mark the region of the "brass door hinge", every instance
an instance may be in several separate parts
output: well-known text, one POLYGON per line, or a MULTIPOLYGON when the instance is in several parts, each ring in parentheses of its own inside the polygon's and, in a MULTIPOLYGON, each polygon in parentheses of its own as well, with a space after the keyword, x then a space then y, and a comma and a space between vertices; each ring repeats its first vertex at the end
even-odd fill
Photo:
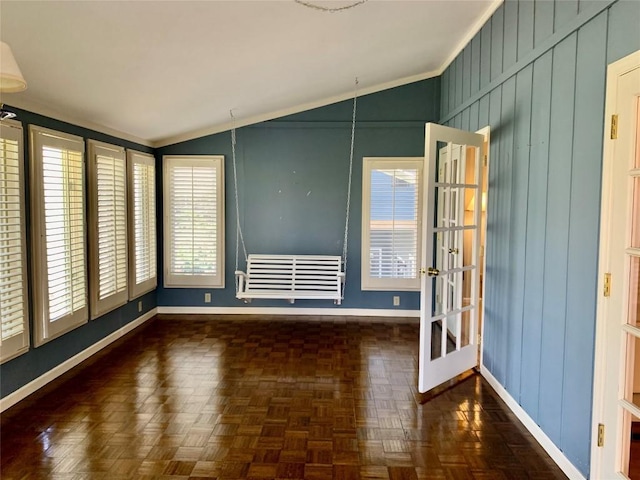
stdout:
POLYGON ((604 283, 603 294, 605 297, 609 297, 611 293, 611 274, 609 273, 605 273, 604 279, 604 283))
POLYGON ((611 127, 610 138, 613 139, 617 139, 618 137, 618 116, 617 114, 613 114, 611 118, 611 127))
POLYGON ((604 434, 605 428, 604 424, 598 424, 597 444, 598 447, 603 447, 604 445, 604 434))

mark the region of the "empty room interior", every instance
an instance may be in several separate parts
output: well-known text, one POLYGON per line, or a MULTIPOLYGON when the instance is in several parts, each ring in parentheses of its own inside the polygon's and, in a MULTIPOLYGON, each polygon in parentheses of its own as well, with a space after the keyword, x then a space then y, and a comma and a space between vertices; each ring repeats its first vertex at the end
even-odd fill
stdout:
POLYGON ((447 479, 640 479, 640 0, 506 0, 4 1, 0 3, 0 476, 4 479, 447 479))

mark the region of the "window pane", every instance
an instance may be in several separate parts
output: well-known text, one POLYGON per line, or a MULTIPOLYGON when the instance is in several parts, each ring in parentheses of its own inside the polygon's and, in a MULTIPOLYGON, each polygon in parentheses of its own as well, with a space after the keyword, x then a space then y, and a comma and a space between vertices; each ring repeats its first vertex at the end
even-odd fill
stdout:
POLYGON ((22 237, 23 233, 20 208, 21 182, 19 174, 19 147, 17 141, 0 138, 0 286, 0 311, 2 311, 2 341, 6 340, 13 336, 22 334, 24 330, 24 318, 25 314, 23 288, 24 283, 22 237))
POLYGON ((223 209, 223 188, 222 179, 223 157, 212 157, 165 157, 165 194, 166 236, 165 240, 167 273, 165 280, 166 286, 224 286, 222 233, 224 228, 223 209))
POLYGON ((25 261, 25 235, 23 211, 24 186, 22 148, 22 128, 1 124, 0 129, 0 304, 1 320, 0 343, 0 360, 7 360, 26 350, 29 344, 28 337, 28 321, 25 261))
POLYGON ((419 217, 418 203, 419 173, 418 169, 372 169, 370 179, 370 231, 369 248, 370 276, 376 278, 417 278, 418 227, 419 217))
POLYGON ((48 286, 49 316, 50 321, 55 321, 86 306, 84 218, 83 175, 82 153, 57 148, 43 147, 42 154, 44 209, 47 281, 48 286))
POLYGON ((632 178, 632 199, 631 210, 632 208, 631 217, 631 246, 635 248, 640 248, 640 176, 638 177, 632 178))
POLYGON ((133 168, 134 209, 135 246, 134 250, 135 260, 135 278, 137 285, 156 276, 156 251, 155 176, 155 166, 146 164, 136 163, 133 168))
POLYGON ((125 167, 124 158, 117 158, 112 156, 98 155, 96 159, 97 167, 97 196, 98 224, 98 254, 99 300, 104 299, 119 292, 125 291, 127 286, 126 255, 126 205, 125 182, 125 167))
POLYGON ((628 323, 633 325, 640 326, 640 257, 631 257, 630 260, 629 294, 629 299, 628 303, 629 307, 628 316, 628 323))
POLYGON ((155 159, 152 155, 129 150, 127 154, 128 168, 128 188, 129 214, 128 218, 129 226, 129 299, 133 299, 157 287, 156 277, 157 251, 156 221, 155 184, 156 178, 155 159))
POLYGON ((31 158, 31 170, 35 187, 31 189, 34 254, 34 285, 38 285, 37 300, 34 304, 36 343, 40 344, 86 322, 88 310, 86 275, 85 203, 84 142, 81 138, 31 125, 30 130, 34 154, 31 158))
POLYGON ((638 98, 636 108, 636 136, 635 141, 636 139, 635 146, 635 163, 634 167, 637 169, 640 169, 640 98, 638 98))
POLYGON ((171 246, 173 254, 171 272, 179 274, 216 274, 216 263, 217 247, 216 242, 217 220, 216 216, 217 208, 217 200, 216 196, 217 184, 215 168, 207 167, 199 167, 179 166, 171 169, 171 182, 173 193, 173 204, 170 212, 172 228, 171 246))

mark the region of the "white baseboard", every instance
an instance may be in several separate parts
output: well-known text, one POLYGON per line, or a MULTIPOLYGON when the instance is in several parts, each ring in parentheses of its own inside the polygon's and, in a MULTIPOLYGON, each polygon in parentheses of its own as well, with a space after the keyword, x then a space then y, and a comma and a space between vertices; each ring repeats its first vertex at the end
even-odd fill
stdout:
POLYGON ((0 413, 6 410, 36 391, 65 373, 104 348, 133 330, 155 316, 157 308, 154 308, 126 325, 107 336, 50 370, 30 382, 14 392, 1 399, 0 400, 0 413))
POLYGON ((157 307, 157 314, 196 314, 229 315, 237 314, 250 315, 319 316, 351 316, 374 317, 385 317, 380 321, 391 322, 398 318, 404 318, 408 317, 419 318, 420 314, 420 310, 378 309, 359 309, 337 308, 307 308, 285 307, 251 307, 247 306, 237 307, 192 307, 170 306, 161 306, 157 307))
POLYGON ((526 412, 490 372, 484 365, 481 368, 481 374, 522 423, 570 480, 586 480, 584 475, 572 464, 562 452, 526 412))

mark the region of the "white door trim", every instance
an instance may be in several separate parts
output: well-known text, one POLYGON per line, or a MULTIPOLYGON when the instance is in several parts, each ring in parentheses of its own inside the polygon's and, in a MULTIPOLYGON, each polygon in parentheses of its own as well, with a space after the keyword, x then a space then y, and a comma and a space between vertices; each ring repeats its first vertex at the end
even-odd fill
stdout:
POLYGON ((478 366, 483 367, 483 345, 486 314, 486 263, 487 241, 486 229, 489 217, 489 183, 488 179, 490 164, 490 126, 488 125, 474 132, 484 136, 484 140, 486 147, 486 151, 482 151, 486 158, 486 165, 483 161, 483 170, 482 177, 483 185, 480 187, 482 192, 485 182, 487 186, 486 191, 486 209, 484 212, 484 219, 481 228, 481 237, 484 236, 484 241, 483 250, 481 254, 482 264, 482 289, 480 293, 482 300, 481 315, 480 336, 478 340, 479 356, 478 366))
POLYGON ((610 259, 612 215, 613 167, 615 154, 614 141, 610 139, 611 125, 611 117, 615 113, 618 94, 617 79, 640 65, 640 50, 609 65, 607 72, 607 83, 604 133, 602 184, 598 277, 594 366, 592 431, 591 440, 591 460, 590 471, 593 478, 601 471, 603 459, 603 449, 597 446, 598 428, 599 423, 607 424, 608 430, 615 434, 604 437, 609 441, 615 441, 616 422, 605 422, 606 415, 605 408, 605 387, 607 375, 606 355, 607 351, 607 303, 602 293, 604 288, 604 273, 610 271, 610 259))

